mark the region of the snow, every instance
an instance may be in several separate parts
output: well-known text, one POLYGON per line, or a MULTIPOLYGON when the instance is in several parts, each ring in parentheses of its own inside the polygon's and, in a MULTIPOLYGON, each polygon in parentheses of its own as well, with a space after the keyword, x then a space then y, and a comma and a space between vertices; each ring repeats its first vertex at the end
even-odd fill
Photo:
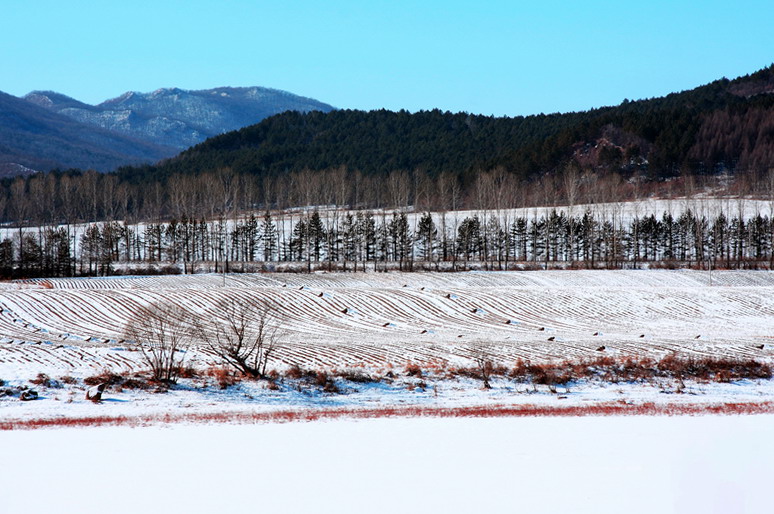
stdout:
POLYGON ((129 513, 148 512, 177 512, 198 513, 255 511, 361 513, 427 512, 642 513, 769 512, 771 504, 768 483, 774 468, 774 447, 769 441, 774 425, 774 415, 755 416, 411 419, 342 420, 308 423, 249 425, 178 425, 165 427, 38 430, 0 433, 0 449, 7 479, 0 481, 0 514, 27 512, 129 513))

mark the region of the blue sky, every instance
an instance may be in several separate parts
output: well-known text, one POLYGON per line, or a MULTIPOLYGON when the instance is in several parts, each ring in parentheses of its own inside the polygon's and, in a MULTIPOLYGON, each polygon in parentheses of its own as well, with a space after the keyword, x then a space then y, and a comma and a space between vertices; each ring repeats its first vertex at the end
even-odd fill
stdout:
POLYGON ((342 108, 407 110, 436 109, 508 116, 579 110, 688 89, 724 76, 731 78, 758 70, 774 62, 774 1, 623 2, 619 1, 389 1, 265 1, 207 0, 135 2, 40 0, 4 3, 0 26, 0 91, 19 96, 36 89, 54 90, 93 104, 129 91, 151 91, 161 87, 200 89, 221 86, 267 86, 309 96, 342 108))

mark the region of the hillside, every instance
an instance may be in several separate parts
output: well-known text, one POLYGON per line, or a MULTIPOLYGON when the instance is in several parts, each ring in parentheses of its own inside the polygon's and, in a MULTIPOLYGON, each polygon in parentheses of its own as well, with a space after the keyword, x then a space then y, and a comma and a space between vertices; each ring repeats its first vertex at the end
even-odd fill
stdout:
POLYGON ((54 168, 92 168, 106 171, 126 164, 156 161, 174 151, 154 143, 141 141, 127 136, 84 124, 16 97, 0 92, 0 168, 1 176, 28 174, 36 170, 48 170, 54 168))
POLYGON ((86 104, 55 92, 37 91, 26 95, 25 100, 78 121, 145 141, 158 143, 181 151, 210 137, 256 123, 265 118, 289 110, 304 112, 318 110, 326 112, 334 109, 330 105, 283 91, 258 87, 242 88, 223 87, 207 90, 190 91, 177 88, 159 89, 150 93, 129 92, 94 106, 86 104))
POLYGON ((326 113, 285 113, 266 119, 261 123, 207 140, 160 167, 140 170, 124 170, 129 175, 165 176, 174 173, 198 173, 228 166, 240 173, 275 174, 306 169, 321 170, 342 166, 368 174, 385 174, 395 170, 422 170, 432 175, 447 171, 469 180, 479 171, 502 167, 523 180, 564 167, 572 160, 582 169, 643 174, 652 179, 688 173, 765 171, 774 164, 774 87, 774 66, 732 81, 722 79, 695 89, 653 99, 633 101, 583 112, 504 118, 437 111, 405 112, 343 110, 326 113))

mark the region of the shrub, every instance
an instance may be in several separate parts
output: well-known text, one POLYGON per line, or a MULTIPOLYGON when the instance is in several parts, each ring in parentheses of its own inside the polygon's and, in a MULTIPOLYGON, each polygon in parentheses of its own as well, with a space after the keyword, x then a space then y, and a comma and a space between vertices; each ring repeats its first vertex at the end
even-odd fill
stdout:
POLYGON ((215 379, 220 389, 226 389, 240 382, 240 379, 237 377, 235 372, 228 368, 222 367, 212 367, 205 373, 209 376, 215 379))
POLYGON ((35 379, 31 379, 30 382, 32 384, 48 388, 60 388, 61 384, 57 381, 51 378, 47 375, 43 373, 39 373, 35 379))
POLYGON ((128 378, 122 381, 119 385, 120 388, 125 389, 134 389, 145 390, 150 389, 153 385, 151 381, 147 378, 140 375, 136 375, 132 378, 128 378))
POLYGON ((179 378, 190 379, 198 378, 199 374, 197 370, 190 366, 180 366, 177 371, 177 375, 179 378))
POLYGON ((124 377, 107 370, 104 370, 101 374, 88 377, 84 379, 84 384, 91 386, 98 385, 102 383, 105 383, 109 386, 120 384, 124 381, 124 377))
POLYGON ((417 364, 413 363, 407 363, 405 370, 407 376, 418 377, 423 377, 423 371, 421 367, 417 364))
POLYGON ((365 371, 348 369, 342 371, 334 372, 334 375, 338 377, 351 382, 360 383, 371 383, 380 381, 371 375, 364 372, 365 371))
POLYGON ((325 393, 339 393, 340 391, 336 385, 334 381, 327 372, 323 371, 317 371, 314 378, 314 384, 321 388, 325 393))
POLYGON ((304 370, 296 364, 294 364, 288 368, 285 373, 285 377, 291 379, 298 379, 302 378, 306 374, 304 370))
MULTIPOLYGON (((567 361, 557 364, 533 364, 528 361, 519 360, 510 373, 510 377, 518 382, 552 386, 565 384, 580 379, 597 379, 612 383, 648 381, 657 378, 676 379, 680 384, 685 379, 709 381, 729 382, 742 379, 768 379, 772 377, 771 365, 753 360, 739 360, 727 358, 682 358, 675 355, 670 355, 658 361, 647 358, 636 358, 628 357, 623 360, 617 360, 609 356, 599 357, 593 360, 567 361)), ((475 373, 469 370, 462 373, 475 373)))

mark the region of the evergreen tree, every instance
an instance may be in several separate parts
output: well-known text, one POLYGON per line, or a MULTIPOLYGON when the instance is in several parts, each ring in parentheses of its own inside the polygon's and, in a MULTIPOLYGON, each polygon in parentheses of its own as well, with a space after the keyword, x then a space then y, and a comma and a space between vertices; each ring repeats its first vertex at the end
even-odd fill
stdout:
POLYGON ((417 241, 420 245, 421 255, 422 260, 427 261, 432 260, 435 249, 435 244, 437 236, 437 229, 430 213, 426 211, 420 219, 417 226, 417 234, 416 232, 417 241))
POLYGON ((263 248, 263 261, 273 261, 276 252, 277 244, 277 229, 270 212, 267 210, 264 216, 261 228, 263 248))

